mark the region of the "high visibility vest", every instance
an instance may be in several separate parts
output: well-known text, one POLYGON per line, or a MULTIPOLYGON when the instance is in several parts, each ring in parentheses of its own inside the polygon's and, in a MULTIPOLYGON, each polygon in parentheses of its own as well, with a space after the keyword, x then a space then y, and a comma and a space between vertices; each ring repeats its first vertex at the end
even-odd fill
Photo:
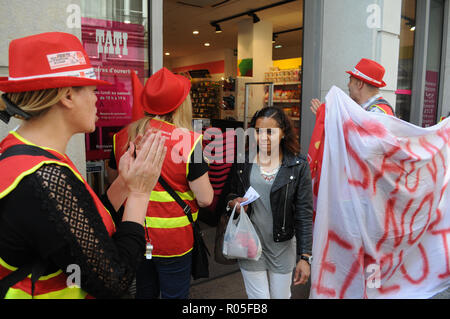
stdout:
MULTIPOLYGON (((147 241, 152 243, 153 247, 153 251, 152 255, 156 257, 173 257, 182 256, 190 252, 193 247, 193 232, 192 227, 187 217, 181 208, 168 192, 167 193, 158 182, 151 194, 147 211, 146 220, 146 230, 148 234, 147 241)), ((161 175, 176 192, 191 208, 193 219, 197 220, 199 207, 195 199, 194 193, 190 190, 187 179, 189 167, 189 160, 194 149, 197 143, 201 143, 202 135, 186 130, 177 129, 173 124, 156 119, 149 120, 149 126, 161 130, 166 138, 167 154, 162 168, 161 175)), ((118 168, 120 158, 127 149, 128 131, 126 127, 114 136, 114 154, 118 168)))
MULTIPOLYGON (((44 149, 59 158, 57 159, 51 159, 41 156, 18 155, 6 158, 0 161, 0 174, 2 177, 0 180, 0 200, 4 198, 14 190, 23 178, 34 173, 41 167, 48 164, 55 164, 69 168, 80 181, 84 183, 92 198, 107 230, 110 236, 114 234, 116 229, 112 217, 95 193, 81 175, 73 163, 66 155, 62 155, 56 151, 49 149, 44 149)), ((4 299, 76 299, 93 298, 79 287, 67 287, 67 276, 61 269, 56 272, 42 277, 35 283, 34 296, 32 292, 31 274, 26 278, 9 289, 4 299)), ((0 144, 0 153, 5 152, 10 146, 24 144, 33 145, 15 132, 11 132, 0 144)), ((18 269, 18 267, 11 265, 0 256, 0 279, 4 278, 12 272, 18 269)))
POLYGON ((395 116, 394 113, 392 106, 387 101, 380 97, 380 98, 375 101, 373 105, 369 106, 367 109, 369 112, 376 108, 382 111, 386 114, 388 115, 395 116))

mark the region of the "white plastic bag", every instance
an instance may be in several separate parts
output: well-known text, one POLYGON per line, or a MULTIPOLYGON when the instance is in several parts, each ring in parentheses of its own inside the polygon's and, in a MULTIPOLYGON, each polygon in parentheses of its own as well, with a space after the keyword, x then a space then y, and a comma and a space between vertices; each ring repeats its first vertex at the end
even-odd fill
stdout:
POLYGON ((229 259, 244 259, 257 260, 261 257, 262 246, 259 238, 254 228, 250 219, 242 207, 240 209, 240 214, 238 218, 234 220, 236 205, 230 217, 224 236, 223 251, 224 256, 229 259))

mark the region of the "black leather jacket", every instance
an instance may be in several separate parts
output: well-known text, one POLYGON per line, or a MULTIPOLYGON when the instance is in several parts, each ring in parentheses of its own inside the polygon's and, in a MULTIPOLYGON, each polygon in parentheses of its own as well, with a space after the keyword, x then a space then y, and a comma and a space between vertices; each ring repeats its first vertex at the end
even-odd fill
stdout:
MULTIPOLYGON (((310 170, 307 160, 304 156, 294 156, 290 154, 285 154, 282 164, 271 189, 270 199, 273 216, 273 238, 275 242, 281 242, 289 240, 295 235, 297 240, 297 254, 312 254, 312 238, 313 216, 312 189, 310 170)), ((253 163, 238 163, 234 164, 229 181, 230 192, 226 198, 227 202, 238 197, 243 197, 250 185, 250 174, 253 163)), ((252 211, 251 203, 247 211, 250 217, 252 211)))

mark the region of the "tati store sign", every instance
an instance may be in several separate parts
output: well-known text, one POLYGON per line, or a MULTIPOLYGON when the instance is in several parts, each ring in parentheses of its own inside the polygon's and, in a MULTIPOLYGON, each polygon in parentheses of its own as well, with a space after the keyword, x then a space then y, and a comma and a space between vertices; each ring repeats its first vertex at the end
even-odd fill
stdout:
POLYGON ((96 29, 96 41, 97 45, 98 53, 112 54, 126 56, 128 55, 128 48, 127 44, 128 40, 128 33, 124 32, 113 31, 100 29, 96 29))

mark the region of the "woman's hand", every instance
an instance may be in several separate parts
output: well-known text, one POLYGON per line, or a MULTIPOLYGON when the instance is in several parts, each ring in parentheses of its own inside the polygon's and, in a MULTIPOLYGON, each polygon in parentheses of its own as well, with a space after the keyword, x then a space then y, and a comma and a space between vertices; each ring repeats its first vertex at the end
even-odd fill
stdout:
POLYGON ((302 259, 301 259, 297 264, 295 272, 294 281, 294 286, 299 285, 303 285, 307 283, 310 275, 310 266, 308 262, 302 259))
POLYGON ((139 136, 137 138, 134 142, 130 142, 130 146, 128 150, 121 158, 119 165, 119 171, 121 176, 128 188, 129 193, 146 194, 150 194, 157 182, 160 175, 161 169, 167 150, 167 149, 164 145, 166 139, 161 137, 161 132, 156 133, 152 131, 148 131, 143 137, 139 136), (137 141, 138 146, 135 145, 137 141))
MULTIPOLYGON (((236 205, 236 213, 239 214, 240 212, 240 203, 244 202, 248 200, 247 198, 243 198, 239 197, 231 201, 229 201, 228 206, 233 210, 236 205)), ((248 206, 249 205, 244 205, 246 206, 243 206, 245 212, 247 212, 248 206)))
POLYGON ((119 170, 123 180, 127 187, 129 192, 122 221, 135 222, 143 225, 144 223, 151 192, 156 184, 160 175, 161 169, 168 148, 164 147, 165 140, 159 131, 156 135, 154 132, 148 131, 142 138, 141 142, 137 151, 134 142, 131 142, 128 151, 121 157, 119 170))

